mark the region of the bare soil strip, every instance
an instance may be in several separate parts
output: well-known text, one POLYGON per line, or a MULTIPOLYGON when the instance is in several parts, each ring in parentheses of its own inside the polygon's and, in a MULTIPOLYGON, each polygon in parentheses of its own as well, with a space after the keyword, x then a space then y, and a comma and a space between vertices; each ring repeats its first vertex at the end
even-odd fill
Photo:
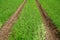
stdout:
POLYGON ((8 40, 8 37, 12 27, 15 22, 18 18, 18 16, 22 10, 26 2, 26 0, 24 0, 24 1, 19 7, 15 13, 10 17, 2 27, 0 30, 0 40, 8 40))
POLYGON ((44 40, 60 40, 60 33, 57 28, 51 20, 47 14, 44 10, 41 5, 38 1, 39 0, 36 0, 37 5, 39 9, 39 10, 41 13, 42 18, 45 25, 46 31, 47 31, 46 34, 46 39, 44 40))

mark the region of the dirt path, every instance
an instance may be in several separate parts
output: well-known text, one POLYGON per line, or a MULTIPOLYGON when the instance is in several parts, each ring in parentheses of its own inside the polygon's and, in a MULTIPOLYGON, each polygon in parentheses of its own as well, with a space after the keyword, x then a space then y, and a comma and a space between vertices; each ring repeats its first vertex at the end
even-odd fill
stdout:
POLYGON ((15 13, 10 17, 2 27, 0 30, 0 40, 8 40, 8 37, 12 27, 16 20, 17 20, 18 16, 22 10, 22 9, 24 6, 26 2, 26 0, 24 0, 24 1, 19 7, 15 13))
POLYGON ((39 9, 39 10, 41 13, 42 18, 45 25, 46 31, 47 31, 46 34, 46 39, 44 40, 60 40, 60 34, 57 28, 54 24, 55 23, 52 23, 51 19, 49 17, 42 7, 40 3, 39 4, 38 0, 36 0, 37 5, 39 9))

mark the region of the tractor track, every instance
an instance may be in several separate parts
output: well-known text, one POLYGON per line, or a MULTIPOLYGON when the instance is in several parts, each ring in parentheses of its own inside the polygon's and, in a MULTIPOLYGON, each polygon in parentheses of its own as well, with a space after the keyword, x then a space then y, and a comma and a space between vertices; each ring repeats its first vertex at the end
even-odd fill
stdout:
POLYGON ((0 30, 0 40, 8 40, 9 34, 13 25, 18 18, 18 16, 22 10, 27 0, 24 0, 24 1, 19 7, 16 11, 6 22, 6 23, 3 24, 1 29, 0 30))
POLYGON ((57 28, 49 17, 45 11, 42 7, 40 3, 39 4, 38 0, 36 0, 36 3, 39 9, 39 10, 41 13, 42 18, 45 25, 46 31, 46 39, 44 40, 60 40, 60 33, 57 28))

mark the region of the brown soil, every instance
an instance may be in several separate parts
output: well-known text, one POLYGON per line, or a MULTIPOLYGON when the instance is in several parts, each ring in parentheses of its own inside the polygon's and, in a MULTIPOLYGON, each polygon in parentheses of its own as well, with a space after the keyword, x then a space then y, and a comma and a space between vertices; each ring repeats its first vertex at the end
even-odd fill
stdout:
POLYGON ((41 13, 42 18, 45 25, 46 31, 47 31, 46 34, 46 39, 44 40, 60 40, 60 35, 58 34, 60 34, 57 28, 51 20, 47 14, 44 10, 41 5, 38 1, 39 0, 36 0, 37 5, 39 9, 39 10, 41 13))
POLYGON ((18 18, 18 16, 22 10, 22 9, 24 6, 26 2, 26 0, 24 0, 24 1, 19 7, 15 13, 10 17, 2 27, 0 30, 0 40, 8 40, 8 37, 12 27, 15 22, 18 18))

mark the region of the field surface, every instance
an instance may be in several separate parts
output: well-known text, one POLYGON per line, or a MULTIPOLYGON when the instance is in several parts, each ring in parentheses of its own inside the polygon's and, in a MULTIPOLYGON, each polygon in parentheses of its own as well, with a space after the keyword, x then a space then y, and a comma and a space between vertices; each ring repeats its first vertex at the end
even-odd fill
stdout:
MULTIPOLYGON (((34 0, 30 1, 32 0, 27 0, 27 2, 24 7, 21 13, 18 18, 18 19, 15 24, 14 24, 12 29, 10 33, 9 40, 44 40, 45 38, 45 27, 42 21, 42 19, 40 13, 36 4, 36 1, 34 0)), ((16 11, 19 6, 23 1, 24 0, 17 0, 19 1, 15 0, 0 0, 0 29, 1 27, 6 21, 6 19, 7 21, 9 17, 16 11)), ((50 18, 52 19, 53 23, 55 23, 55 24, 58 28, 59 30, 60 28, 60 21, 59 23, 60 19, 60 17, 59 19, 60 15, 59 12, 60 14, 59 10, 60 12, 60 6, 59 8, 60 4, 59 6, 60 1, 58 0, 46 0, 42 1, 44 0, 39 0, 39 2, 40 2, 42 6, 45 10, 50 18)))

